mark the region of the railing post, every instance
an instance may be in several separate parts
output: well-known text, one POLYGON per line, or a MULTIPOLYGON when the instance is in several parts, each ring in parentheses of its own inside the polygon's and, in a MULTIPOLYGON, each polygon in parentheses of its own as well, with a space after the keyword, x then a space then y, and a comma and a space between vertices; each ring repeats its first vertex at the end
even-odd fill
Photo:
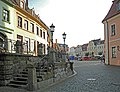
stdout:
POLYGON ((33 63, 29 63, 27 66, 28 70, 28 83, 27 88, 30 92, 31 91, 37 90, 37 82, 36 69, 33 63))

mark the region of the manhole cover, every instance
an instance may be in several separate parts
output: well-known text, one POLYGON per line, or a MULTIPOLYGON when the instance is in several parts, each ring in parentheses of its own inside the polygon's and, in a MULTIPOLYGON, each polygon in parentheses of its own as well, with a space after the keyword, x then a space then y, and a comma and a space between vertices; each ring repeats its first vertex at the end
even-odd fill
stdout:
POLYGON ((91 81, 95 81, 97 79, 93 78, 89 78, 86 80, 91 81))

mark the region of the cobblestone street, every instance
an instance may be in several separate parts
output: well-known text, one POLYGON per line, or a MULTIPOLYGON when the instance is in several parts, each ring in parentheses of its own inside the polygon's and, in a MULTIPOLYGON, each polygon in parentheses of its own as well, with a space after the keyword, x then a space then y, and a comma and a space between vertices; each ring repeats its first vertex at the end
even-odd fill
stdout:
POLYGON ((60 82, 60 83, 48 88, 49 89, 44 90, 44 92, 120 92, 120 67, 115 66, 111 66, 105 65, 99 61, 88 61, 90 62, 82 61, 75 61, 74 64, 74 69, 77 73, 77 75, 62 82, 60 82))

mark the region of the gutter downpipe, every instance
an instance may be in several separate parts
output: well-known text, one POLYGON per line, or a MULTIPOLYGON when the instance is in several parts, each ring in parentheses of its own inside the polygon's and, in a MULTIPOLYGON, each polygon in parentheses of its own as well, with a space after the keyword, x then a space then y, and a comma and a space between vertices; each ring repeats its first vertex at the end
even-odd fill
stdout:
POLYGON ((106 26, 105 24, 106 32, 106 61, 105 59, 106 62, 105 63, 109 65, 110 65, 109 58, 109 30, 108 25, 108 21, 106 19, 106 26))

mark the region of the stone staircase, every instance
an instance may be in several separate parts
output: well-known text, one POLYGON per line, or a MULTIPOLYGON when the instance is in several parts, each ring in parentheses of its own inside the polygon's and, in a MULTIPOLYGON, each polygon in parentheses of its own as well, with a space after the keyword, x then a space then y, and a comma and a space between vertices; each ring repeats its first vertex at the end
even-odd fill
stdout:
POLYGON ((26 70, 24 70, 18 74, 16 74, 13 76, 13 80, 11 80, 9 84, 8 85, 8 86, 15 87, 20 88, 18 87, 22 88, 26 88, 28 79, 28 71, 26 70))
MULTIPOLYGON (((9 84, 7 86, 18 88, 26 88, 27 86, 27 81, 29 81, 28 78, 28 71, 29 70, 25 69, 23 71, 18 74, 14 75, 13 80, 11 80, 9 84)), ((45 69, 40 69, 36 68, 37 78, 37 82, 43 81, 44 80, 44 76, 47 74, 45 69)))

